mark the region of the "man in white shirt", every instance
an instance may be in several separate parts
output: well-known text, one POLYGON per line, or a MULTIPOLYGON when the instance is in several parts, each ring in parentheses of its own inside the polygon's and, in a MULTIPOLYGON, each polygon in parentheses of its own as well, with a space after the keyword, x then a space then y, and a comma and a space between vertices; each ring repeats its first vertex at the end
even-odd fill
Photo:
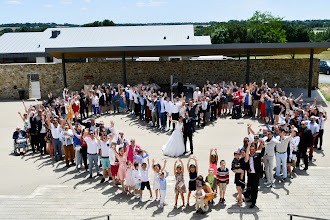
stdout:
POLYGON ((281 142, 279 141, 273 137, 273 133, 272 131, 268 131, 267 137, 263 138, 263 139, 265 142, 265 152, 263 157, 263 161, 264 163, 266 176, 267 180, 264 184, 267 185, 271 185, 271 187, 275 187, 275 185, 273 181, 273 165, 275 153, 275 146, 281 142))
POLYGON ((166 114, 165 110, 164 97, 159 97, 159 99, 156 105, 158 110, 159 117, 161 122, 161 129, 164 130, 165 130, 166 126, 166 114))
POLYGON ((319 148, 317 149, 321 150, 322 148, 323 138, 324 130, 324 126, 326 119, 327 121, 327 116, 326 112, 321 112, 320 111, 318 120, 319 128, 319 132, 318 136, 316 140, 316 144, 315 144, 317 148, 318 142, 321 143, 319 144, 319 148))
POLYGON ((309 159, 311 160, 313 156, 313 148, 317 146, 315 146, 316 139, 319 133, 319 126, 316 122, 316 118, 315 116, 311 116, 310 118, 309 129, 311 130, 313 137, 313 143, 311 147, 310 148, 309 155, 309 159))
POLYGON ((199 87, 196 87, 196 89, 193 94, 193 98, 195 102, 198 100, 198 97, 201 97, 201 91, 199 91, 199 87))
POLYGON ((129 85, 127 85, 126 92, 128 92, 129 96, 129 100, 128 107, 131 115, 133 113, 134 107, 134 102, 133 89, 129 87, 131 86, 129 85))
POLYGON ((86 132, 85 131, 84 138, 84 139, 87 144, 87 153, 89 164, 89 174, 90 174, 89 178, 92 178, 92 176, 93 162, 96 169, 97 175, 102 176, 99 171, 98 160, 98 148, 99 150, 98 142, 94 136, 94 133, 88 129, 86 128, 89 135, 90 136, 86 136, 86 132))
POLYGON ((93 92, 92 96, 90 96, 91 101, 92 99, 92 106, 94 114, 95 115, 100 115, 99 99, 99 97, 97 96, 95 92, 93 92))
POLYGON ((286 130, 285 130, 282 128, 281 127, 278 139, 279 138, 280 143, 276 145, 276 177, 279 178, 281 169, 281 165, 282 166, 282 170, 283 176, 282 181, 285 181, 287 177, 287 157, 288 145, 290 141, 295 135, 294 127, 292 124, 291 131, 292 129, 292 133, 290 136, 290 131, 286 130))
MULTIPOLYGON (((174 97, 173 102, 170 107, 170 115, 173 121, 174 120, 178 120, 179 118, 180 104, 178 103, 176 97, 175 99, 174 97)), ((172 123, 173 127, 173 132, 175 128, 175 123, 172 123)))
MULTIPOLYGON (((172 103, 170 100, 170 97, 166 97, 166 100, 164 102, 165 107, 165 111, 166 123, 164 124, 167 124, 167 115, 170 115, 171 111, 171 107, 172 103)), ((168 123, 168 127, 170 130, 171 123, 170 119, 168 123)))
POLYGON ((56 162, 58 161, 57 156, 57 150, 59 153, 59 160, 61 160, 63 159, 62 155, 62 151, 61 146, 62 148, 62 142, 61 144, 60 138, 62 130, 61 126, 60 125, 56 119, 53 120, 53 123, 50 122, 50 116, 51 115, 47 114, 47 121, 48 125, 51 129, 52 136, 53 138, 54 156, 56 162))

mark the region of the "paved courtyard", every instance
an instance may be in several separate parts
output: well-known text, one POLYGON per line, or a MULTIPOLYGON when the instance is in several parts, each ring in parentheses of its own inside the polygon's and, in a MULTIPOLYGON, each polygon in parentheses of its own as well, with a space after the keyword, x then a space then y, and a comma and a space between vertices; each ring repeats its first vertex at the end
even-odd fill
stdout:
MULTIPOLYGON (((230 182, 227 188, 226 204, 218 204, 219 196, 215 200, 216 204, 211 207, 211 211, 204 215, 195 214, 194 207, 173 209, 174 201, 174 181, 173 168, 174 158, 168 158, 162 155, 161 148, 169 138, 169 134, 151 129, 131 116, 121 115, 102 117, 96 121, 104 120, 107 127, 112 119, 115 123, 116 129, 124 131, 126 138, 134 137, 138 145, 149 152, 151 158, 162 164, 165 158, 168 162, 167 169, 170 173, 166 200, 168 204, 164 209, 159 209, 156 202, 148 201, 149 195, 145 190, 142 203, 126 195, 122 195, 120 189, 113 188, 108 182, 100 184, 100 176, 88 180, 88 172, 76 172, 73 167, 66 169, 64 161, 56 163, 49 157, 30 154, 16 157, 11 155, 12 147, 12 133, 17 126, 24 126, 16 112, 24 110, 20 102, 0 102, 1 116, 0 134, 2 142, 0 146, 0 164, 2 177, 0 183, 0 219, 107 219, 108 214, 113 219, 221 219, 289 219, 288 213, 330 219, 329 209, 330 205, 330 169, 329 156, 330 138, 327 134, 330 127, 329 119, 326 123, 323 151, 316 150, 308 171, 298 171, 294 174, 295 178, 284 183, 276 183, 276 188, 266 188, 261 184, 256 208, 250 209, 246 206, 238 207, 235 202, 236 191, 233 181, 233 173, 230 173, 230 182)), ((218 149, 219 159, 224 159, 229 167, 233 157, 233 153, 242 142, 247 133, 246 124, 252 122, 254 130, 264 127, 258 121, 247 119, 232 120, 228 118, 219 118, 217 121, 196 132, 194 136, 194 151, 198 160, 199 174, 207 175, 209 151, 212 147, 218 149)), ((186 186, 188 182, 188 174, 186 171, 185 176, 186 186)), ((186 166, 188 155, 182 158, 186 166)), ((150 180, 154 178, 150 170, 150 180)), ((330 109, 328 106, 326 111, 330 113, 330 109)), ((180 199, 178 205, 181 205, 180 199)))

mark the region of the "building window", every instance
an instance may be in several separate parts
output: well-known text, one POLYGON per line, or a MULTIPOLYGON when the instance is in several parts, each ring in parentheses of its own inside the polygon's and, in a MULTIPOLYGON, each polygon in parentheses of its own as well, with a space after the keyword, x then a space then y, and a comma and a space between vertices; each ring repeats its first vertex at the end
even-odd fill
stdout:
POLYGON ((3 63, 14 63, 14 59, 12 58, 3 58, 3 63))
POLYGON ((49 63, 54 62, 53 59, 53 57, 47 57, 47 61, 45 62, 49 63))
POLYGON ((16 58, 16 62, 19 63, 27 63, 28 61, 27 57, 22 57, 20 58, 16 58))

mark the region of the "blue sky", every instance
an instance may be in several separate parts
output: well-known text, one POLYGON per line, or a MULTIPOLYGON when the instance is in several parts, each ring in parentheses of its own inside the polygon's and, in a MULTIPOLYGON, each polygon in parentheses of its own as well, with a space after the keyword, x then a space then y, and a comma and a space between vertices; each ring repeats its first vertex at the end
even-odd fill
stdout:
POLYGON ((330 19, 329 11, 330 7, 330 0, 237 0, 233 1, 215 0, 0 0, 0 23, 33 22, 47 22, 83 24, 98 20, 102 20, 107 19, 112 20, 116 23, 137 23, 170 22, 227 21, 233 19, 248 19, 256 10, 269 11, 274 15, 284 17, 285 20, 330 19))

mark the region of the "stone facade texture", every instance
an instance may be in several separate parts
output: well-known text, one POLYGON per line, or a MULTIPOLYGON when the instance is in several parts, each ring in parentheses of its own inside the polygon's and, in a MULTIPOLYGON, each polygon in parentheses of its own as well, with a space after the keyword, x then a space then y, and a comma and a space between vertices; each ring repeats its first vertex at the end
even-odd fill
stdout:
MULTIPOLYGON (((174 82, 192 83, 201 86, 208 80, 211 82, 234 81, 240 83, 245 83, 246 75, 246 60, 228 60, 224 61, 174 61, 152 62, 126 62, 126 68, 128 84, 134 85, 140 83, 149 82, 154 82, 160 85, 170 83, 170 75, 174 76, 174 82)), ((38 72, 39 75, 41 95, 44 99, 50 91, 55 95, 60 95, 63 88, 63 83, 62 64, 18 64, 14 65, 0 65, 0 99, 19 99, 18 93, 14 87, 29 89, 30 86, 28 72, 38 72)), ((260 84, 260 80, 264 78, 272 87, 276 82, 279 87, 307 88, 309 75, 309 59, 296 59, 292 60, 286 59, 276 59, 258 60, 250 60, 250 82, 256 82, 260 84)), ((96 84, 106 83, 110 82, 115 83, 123 83, 122 62, 101 62, 99 63, 66 63, 68 89, 73 90, 80 90, 84 85, 89 83, 96 84)), ((319 60, 314 58, 312 86, 317 87, 318 83, 319 60)))

